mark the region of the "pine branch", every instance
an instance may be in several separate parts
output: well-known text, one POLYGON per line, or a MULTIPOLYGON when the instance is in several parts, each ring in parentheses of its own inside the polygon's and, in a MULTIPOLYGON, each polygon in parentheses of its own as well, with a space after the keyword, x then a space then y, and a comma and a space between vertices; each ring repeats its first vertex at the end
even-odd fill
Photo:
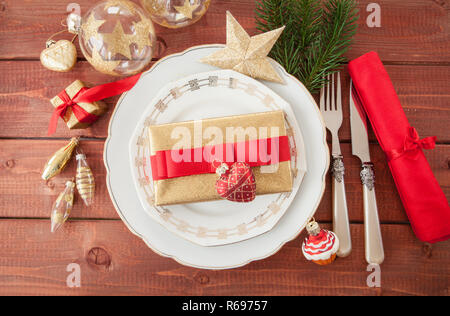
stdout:
POLYGON ((322 21, 322 29, 320 39, 306 57, 306 61, 305 66, 299 77, 308 84, 308 89, 313 93, 318 91, 326 81, 326 77, 340 68, 342 63, 347 59, 343 56, 350 46, 351 40, 356 31, 356 20, 358 19, 355 2, 352 0, 329 0, 325 5, 322 21))
POLYGON ((294 2, 293 13, 299 17, 293 21, 298 21, 295 26, 299 31, 300 39, 300 43, 303 49, 308 49, 313 44, 320 32, 321 26, 321 18, 323 11, 320 4, 320 1, 314 0, 298 0, 294 2))
POLYGON ((256 18, 257 28, 261 31, 266 32, 286 25, 285 30, 271 52, 271 56, 285 67, 287 71, 295 76, 313 93, 318 92, 325 82, 328 75, 336 71, 345 60, 343 56, 347 50, 356 31, 356 20, 358 19, 355 0, 328 0, 323 7, 321 0, 261 0, 257 3, 256 18))
POLYGON ((301 49, 298 44, 298 28, 295 27, 296 22, 293 20, 294 16, 288 13, 292 7, 295 0, 261 0, 257 5, 256 13, 257 17, 257 29, 263 32, 267 32, 284 26, 286 27, 280 38, 274 46, 271 52, 270 56, 282 64, 289 73, 295 71, 300 65, 300 59, 298 56, 301 49))

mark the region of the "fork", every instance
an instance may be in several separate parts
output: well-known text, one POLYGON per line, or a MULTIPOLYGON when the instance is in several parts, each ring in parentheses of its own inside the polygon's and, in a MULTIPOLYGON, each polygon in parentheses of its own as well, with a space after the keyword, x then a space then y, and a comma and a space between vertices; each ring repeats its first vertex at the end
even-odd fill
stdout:
POLYGON ((324 119, 327 128, 330 132, 332 136, 332 164, 331 168, 332 180, 333 202, 333 230, 339 238, 340 246, 337 256, 344 257, 350 255, 352 248, 347 204, 344 179, 344 174, 345 170, 339 141, 338 132, 342 124, 343 116, 342 112, 341 83, 340 74, 338 71, 337 76, 337 88, 335 84, 335 74, 329 75, 327 78, 328 83, 321 89, 320 96, 320 110, 324 119))

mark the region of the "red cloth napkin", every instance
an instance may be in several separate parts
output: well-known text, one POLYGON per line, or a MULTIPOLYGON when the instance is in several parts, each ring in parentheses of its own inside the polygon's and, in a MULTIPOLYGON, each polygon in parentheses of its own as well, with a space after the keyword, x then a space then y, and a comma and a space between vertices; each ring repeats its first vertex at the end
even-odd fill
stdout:
POLYGON ((416 236, 422 241, 432 243, 450 239, 450 209, 447 199, 434 176, 422 149, 433 149, 435 138, 420 139, 415 129, 410 126, 389 76, 376 52, 371 52, 354 60, 349 63, 349 70, 357 95, 365 110, 378 140, 387 157, 390 169, 402 201, 416 236))

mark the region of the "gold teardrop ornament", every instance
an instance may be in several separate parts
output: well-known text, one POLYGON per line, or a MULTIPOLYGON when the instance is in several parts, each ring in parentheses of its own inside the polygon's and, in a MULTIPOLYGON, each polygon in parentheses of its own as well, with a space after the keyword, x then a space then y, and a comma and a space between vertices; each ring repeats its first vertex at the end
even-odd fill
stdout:
POLYGON ((92 171, 87 162, 85 154, 77 149, 77 153, 76 158, 77 162, 76 185, 78 191, 86 206, 92 205, 94 200, 95 186, 95 182, 94 177, 92 171))
POLYGON ((72 154, 79 142, 79 138, 72 138, 69 144, 64 147, 60 149, 50 158, 45 167, 42 176, 42 180, 48 180, 52 178, 61 172, 66 166, 72 156, 72 154))
POLYGON ((71 42, 67 40, 60 40, 56 42, 52 40, 49 40, 46 45, 48 47, 42 51, 40 56, 40 60, 43 66, 50 70, 58 72, 67 72, 71 70, 75 65, 77 60, 77 51, 75 45, 71 42))
POLYGON ((73 207, 74 195, 74 191, 75 183, 72 181, 67 181, 66 186, 63 192, 59 195, 52 208, 51 217, 51 232, 53 233, 57 231, 65 223, 69 216, 71 212, 73 207))

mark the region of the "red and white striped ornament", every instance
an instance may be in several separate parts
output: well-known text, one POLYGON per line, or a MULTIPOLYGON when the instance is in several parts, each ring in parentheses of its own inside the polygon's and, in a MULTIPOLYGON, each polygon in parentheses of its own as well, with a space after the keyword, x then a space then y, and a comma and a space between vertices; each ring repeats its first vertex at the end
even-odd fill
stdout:
POLYGON ((302 251, 306 259, 320 265, 327 265, 332 263, 336 258, 336 254, 339 248, 339 240, 335 233, 324 229, 321 229, 318 223, 313 220, 307 224, 306 228, 309 234, 303 243, 302 247, 302 251))

